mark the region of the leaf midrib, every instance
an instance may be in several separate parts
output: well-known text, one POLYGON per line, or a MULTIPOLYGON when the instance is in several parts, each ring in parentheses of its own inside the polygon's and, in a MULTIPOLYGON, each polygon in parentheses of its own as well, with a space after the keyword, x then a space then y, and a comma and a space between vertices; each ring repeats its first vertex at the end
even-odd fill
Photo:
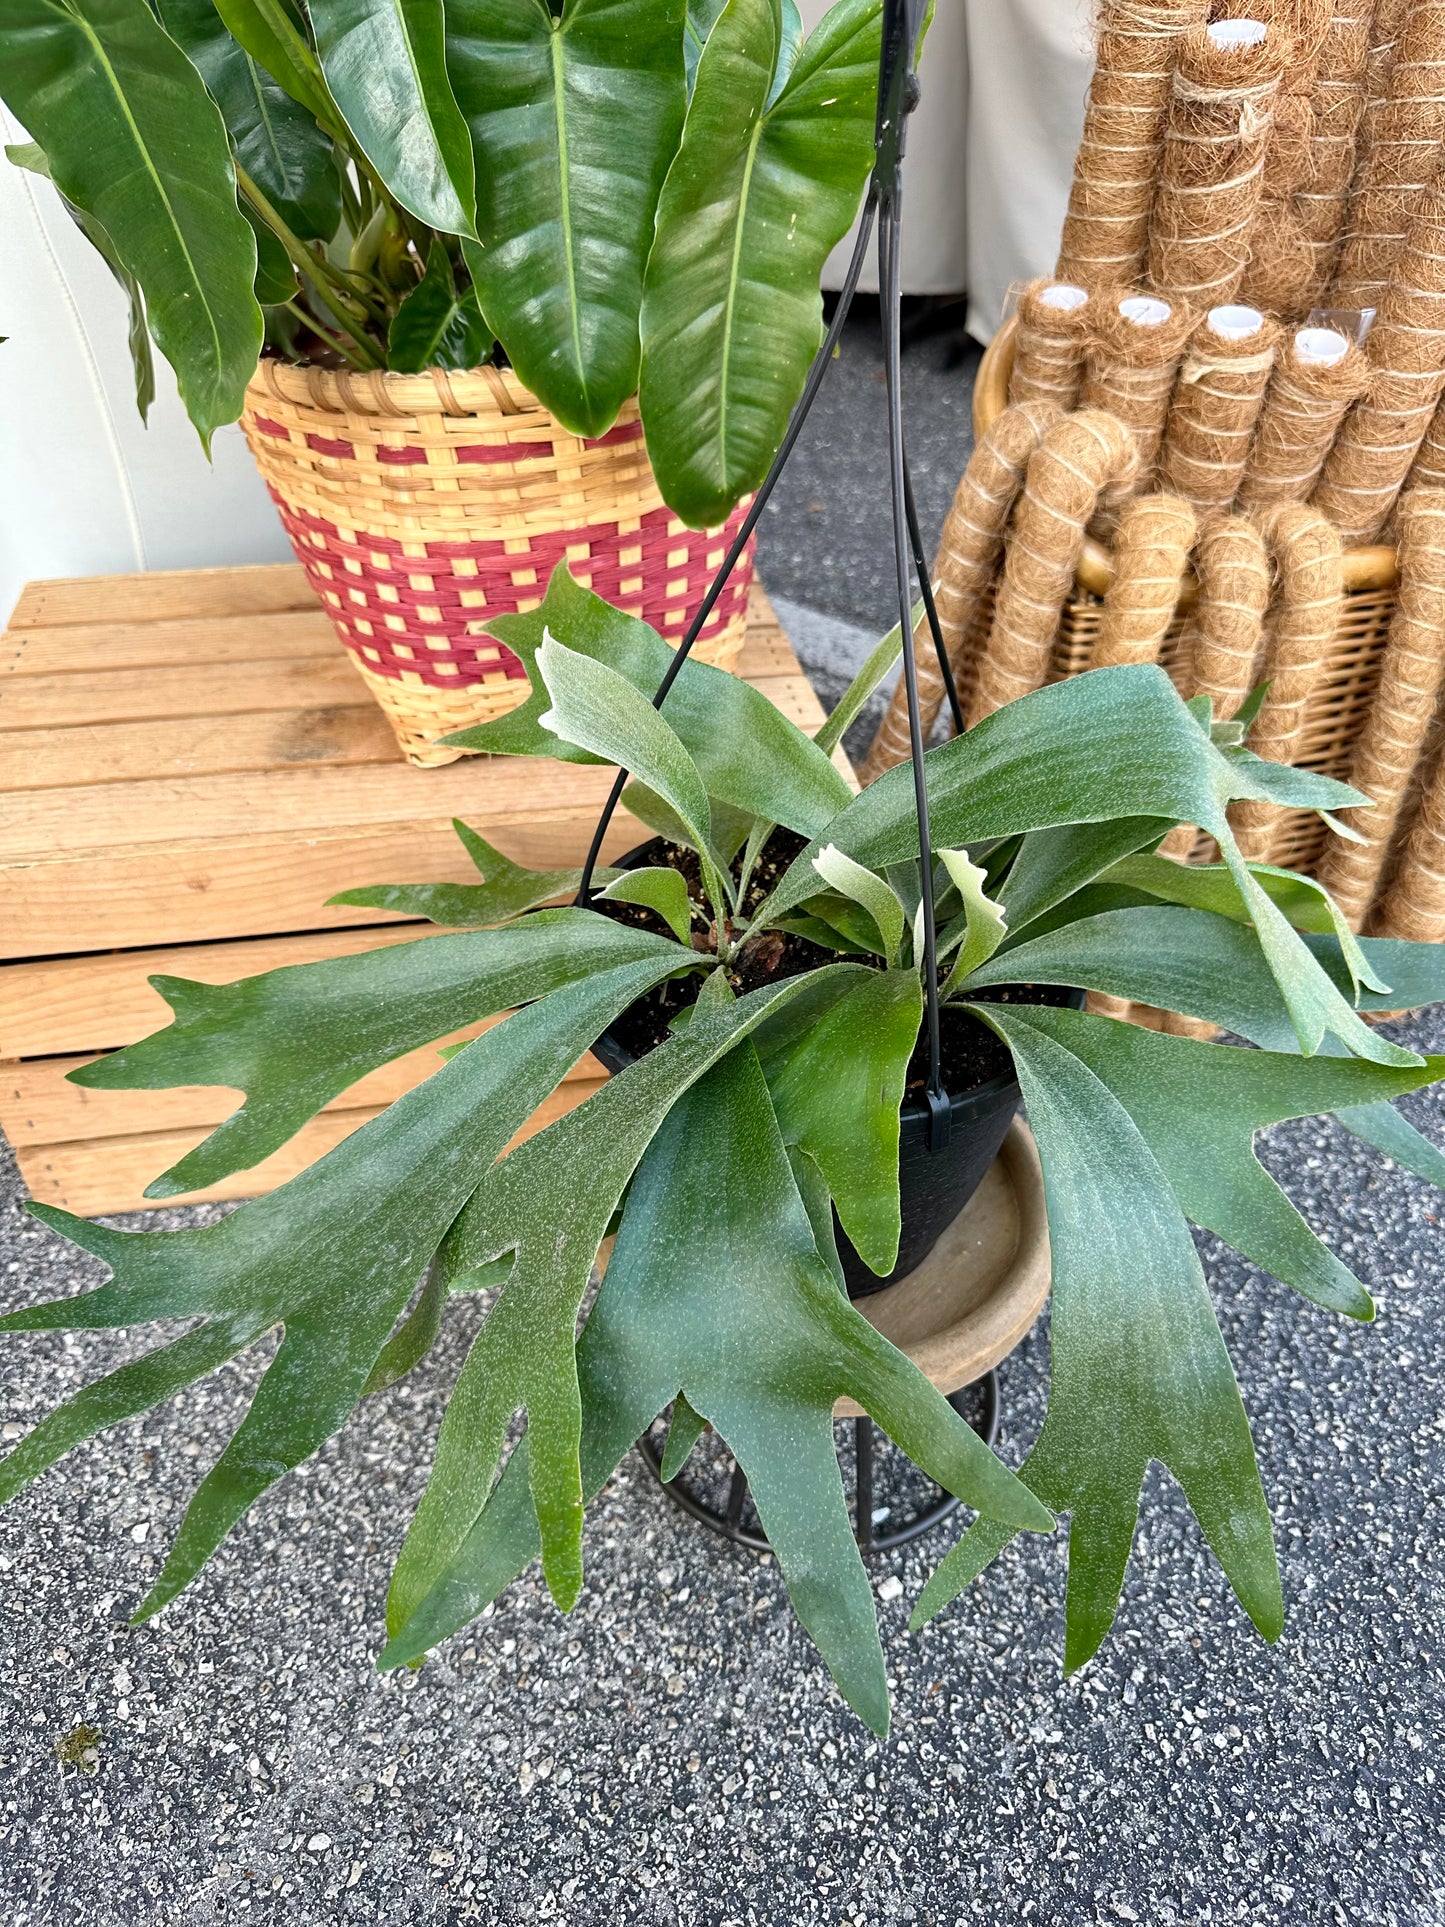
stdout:
POLYGON ((564 22, 555 20, 550 26, 551 37, 550 48, 553 77, 554 108, 557 131, 559 203, 562 229, 562 250, 567 281, 569 316, 578 384, 585 406, 590 407, 590 393, 580 331, 580 304, 577 286, 570 206, 569 156, 562 40, 564 22))

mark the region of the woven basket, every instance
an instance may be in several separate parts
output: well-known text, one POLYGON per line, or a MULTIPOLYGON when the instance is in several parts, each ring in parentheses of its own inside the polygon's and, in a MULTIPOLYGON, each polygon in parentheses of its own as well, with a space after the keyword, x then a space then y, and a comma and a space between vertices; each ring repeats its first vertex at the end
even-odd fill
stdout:
MULTIPOLYGON (((1341 622, 1309 699, 1293 763, 1347 782, 1358 736, 1373 699, 1386 639, 1395 607, 1398 578, 1395 549, 1383 546, 1348 551, 1344 559, 1345 606, 1341 622)), ((1101 620, 1103 599, 1113 580, 1113 558, 1105 547, 1086 539, 1072 598, 1066 603, 1051 659, 1049 681, 1058 681, 1089 668, 1101 620)), ((980 439, 1006 407, 1017 323, 1011 318, 985 351, 973 394, 974 437, 980 439)), ((1281 812, 1270 862, 1310 874, 1319 860, 1328 831, 1318 816, 1298 811, 1281 812)), ((1197 585, 1188 580, 1160 659, 1166 670, 1173 669, 1186 616, 1197 594, 1197 585)), ((990 618, 991 608, 980 610, 980 631, 990 618)))
MULTIPOLYGON (((663 504, 648 462, 637 405, 629 401, 609 433, 591 442, 566 432, 513 374, 488 367, 465 373, 346 373, 265 359, 248 386, 241 425, 299 559, 358 670, 386 713, 409 760, 424 767, 452 762, 464 752, 435 746, 437 737, 498 717, 524 700, 529 687, 520 660, 485 631, 488 617, 538 606, 555 565, 565 558, 577 579, 620 608, 645 619, 673 644, 680 640, 747 509, 742 504, 721 531, 691 532, 663 504)), ((731 669, 741 651, 754 560, 750 543, 694 647, 698 658, 731 669)))

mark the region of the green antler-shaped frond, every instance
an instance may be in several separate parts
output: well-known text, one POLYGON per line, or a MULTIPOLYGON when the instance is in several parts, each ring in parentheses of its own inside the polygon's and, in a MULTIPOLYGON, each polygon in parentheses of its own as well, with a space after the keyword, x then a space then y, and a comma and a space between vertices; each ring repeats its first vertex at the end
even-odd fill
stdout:
POLYGON ((399 1315, 458 1212, 509 1140, 617 1013, 668 973, 671 960, 655 958, 606 971, 528 1007, 466 1047, 423 1086, 413 1090, 289 1184, 209 1226, 180 1232, 124 1234, 42 1205, 34 1214, 110 1265, 112 1280, 94 1292, 12 1313, 0 1323, 7 1330, 111 1328, 200 1315, 206 1322, 179 1340, 103 1380, 51 1414, 0 1465, 0 1503, 85 1437, 170 1395, 279 1324, 284 1338, 243 1423, 195 1495, 157 1586, 140 1610, 143 1617, 157 1610, 185 1586, 257 1497, 340 1428, 361 1397, 399 1315))
MULTIPOLYGON (((603 1286, 580 1345, 583 1491, 590 1497, 635 1439, 676 1395, 720 1432, 741 1463, 798 1611, 850 1703, 880 1733, 888 1726, 887 1688, 870 1587, 851 1530, 834 1443, 832 1412, 839 1397, 855 1397, 919 1464, 970 1503, 1019 1527, 1046 1529, 1051 1522, 930 1384, 847 1300, 817 1248, 751 1042, 728 1054, 674 1106, 638 1169, 603 1286)), ((535 1464, 535 1428, 514 1455, 491 1502, 458 1510, 446 1557, 421 1536, 403 1554, 394 1596, 396 1634, 382 1664, 406 1664, 466 1621, 537 1551, 540 1542, 523 1483, 535 1464)), ((434 1480, 439 1494, 449 1486, 446 1461, 464 1450, 463 1437, 444 1433, 434 1480)))
POLYGON ((656 967, 659 976, 688 967, 692 956, 663 939, 588 912, 568 909, 540 914, 510 928, 429 938, 310 964, 290 966, 220 987, 170 977, 151 980, 175 1011, 170 1027, 73 1073, 73 1081, 90 1088, 114 1090, 223 1085, 246 1093, 244 1105, 147 1189, 147 1196, 165 1197, 204 1188, 269 1156, 338 1095, 375 1068, 467 1025, 602 971, 635 962, 656 967))

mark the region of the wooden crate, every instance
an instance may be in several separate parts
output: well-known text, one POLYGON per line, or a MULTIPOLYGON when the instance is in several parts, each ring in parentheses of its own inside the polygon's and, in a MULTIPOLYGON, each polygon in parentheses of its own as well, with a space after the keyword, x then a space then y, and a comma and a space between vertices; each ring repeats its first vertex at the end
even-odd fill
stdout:
MULTIPOLYGON (((543 869, 580 863, 613 773, 604 767, 481 756, 429 771, 410 766, 294 565, 38 582, 25 589, 0 644, 0 1116, 33 1196, 89 1215, 147 1208, 142 1189, 236 1107, 228 1091, 91 1092, 65 1081, 77 1063, 135 1040, 168 1021, 169 1010, 145 980, 157 972, 216 982, 426 935, 433 926, 324 904, 338 890, 381 881, 476 881, 450 823, 459 815, 516 860, 543 869)), ((263 1164, 193 1198, 250 1197, 288 1179, 439 1065, 431 1046, 367 1076, 263 1164)), ((823 713, 761 589, 754 587, 740 672, 802 726, 817 727, 823 713)), ((534 1128, 584 1099, 604 1074, 589 1055, 538 1115, 534 1128)), ((606 853, 615 855, 646 833, 620 811, 606 853)))

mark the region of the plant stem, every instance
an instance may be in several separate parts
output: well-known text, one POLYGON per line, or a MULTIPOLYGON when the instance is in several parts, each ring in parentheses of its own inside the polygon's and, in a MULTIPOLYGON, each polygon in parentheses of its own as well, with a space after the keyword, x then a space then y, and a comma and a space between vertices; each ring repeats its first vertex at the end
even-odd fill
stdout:
POLYGON ((234 165, 239 188, 281 242, 294 266, 311 282, 331 310, 337 325, 353 344, 362 366, 374 368, 384 365, 384 356, 378 343, 367 332, 375 312, 347 287, 332 266, 302 242, 238 162, 234 165))
POLYGON ((292 300, 283 305, 309 330, 330 346, 344 359, 368 368, 381 365, 372 356, 362 363, 355 340, 346 340, 330 331, 316 315, 292 300))

